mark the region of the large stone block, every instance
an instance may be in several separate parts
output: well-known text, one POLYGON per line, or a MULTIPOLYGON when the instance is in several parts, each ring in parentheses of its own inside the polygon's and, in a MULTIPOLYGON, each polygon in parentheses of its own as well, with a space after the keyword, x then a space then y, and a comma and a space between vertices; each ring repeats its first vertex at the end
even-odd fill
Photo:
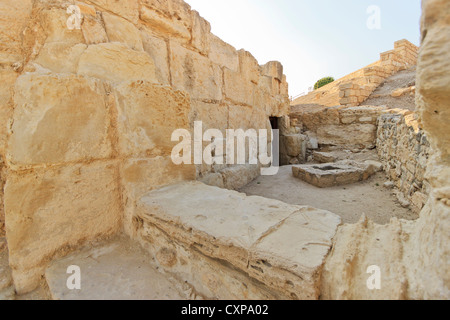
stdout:
POLYGON ((323 126, 318 128, 317 133, 317 137, 319 141, 319 144, 328 145, 347 145, 354 146, 360 145, 364 147, 370 147, 376 145, 376 139, 377 127, 372 124, 353 124, 349 125, 329 125, 323 126))
POLYGON ((243 78, 255 84, 258 84, 260 75, 261 75, 261 69, 255 57, 249 52, 242 49, 238 51, 240 66, 240 72, 243 78))
POLYGON ((266 64, 262 66, 262 74, 276 79, 281 82, 283 81, 283 66, 280 62, 276 61, 271 61, 266 64))
POLYGON ((87 49, 87 45, 83 44, 77 44, 73 45, 62 42, 56 42, 54 43, 47 43, 44 45, 35 61, 43 67, 56 73, 77 73, 79 60, 83 52, 87 49))
POLYGON ((214 64, 207 58, 193 51, 187 49, 172 41, 170 43, 171 50, 170 65, 173 86, 179 90, 183 90, 190 93, 192 99, 216 101, 222 101, 222 72, 219 66, 214 64))
POLYGON ((239 57, 237 52, 235 48, 222 40, 218 37, 211 33, 209 35, 210 48, 208 56, 214 63, 227 68, 235 72, 239 72, 239 57))
POLYGON ((201 53, 206 55, 208 53, 210 46, 210 39, 209 35, 211 30, 211 26, 210 23, 200 16, 200 14, 196 11, 191 11, 192 17, 192 38, 191 45, 195 48, 201 53))
POLYGON ((123 83, 114 89, 118 114, 119 151, 122 156, 147 157, 162 156, 170 156, 173 148, 178 142, 171 142, 172 133, 177 129, 190 129, 189 113, 191 108, 189 96, 182 92, 173 90, 172 88, 141 81, 132 81, 123 83))
POLYGON ((217 104, 205 103, 200 101, 196 101, 192 103, 192 121, 201 121, 203 125, 203 130, 212 129, 216 129, 221 130, 224 135, 227 128, 228 130, 228 106, 223 104, 217 104))
POLYGON ((51 169, 43 169, 27 172, 10 172, 5 188, 5 208, 8 244, 10 255, 10 262, 13 272, 14 283, 19 294, 31 291, 38 285, 46 265, 54 255, 69 249, 84 242, 115 233, 120 227, 122 208, 119 183, 118 185, 119 173, 118 164, 114 162, 102 162, 88 165, 82 164, 65 167, 55 167, 51 169))
POLYGON ((228 69, 224 69, 224 91, 226 98, 230 100, 234 103, 247 105, 252 106, 254 105, 257 93, 257 86, 253 83, 247 80, 242 77, 241 73, 232 71, 228 69))
POLYGON ((149 27, 156 32, 168 37, 172 38, 176 38, 184 42, 189 42, 191 39, 191 34, 189 28, 191 26, 187 26, 183 23, 184 22, 170 16, 165 15, 153 9, 151 9, 146 6, 141 6, 140 13, 140 17, 143 22, 149 27))
POLYGON ((26 167, 36 165, 58 164, 67 162, 84 161, 110 157, 112 151, 109 133, 109 112, 105 97, 105 90, 101 82, 71 75, 64 76, 27 74, 22 76, 17 80, 15 100, 14 119, 11 136, 9 142, 8 159, 13 166, 26 167))
POLYGON ((253 129, 257 131, 261 129, 270 129, 267 116, 264 111, 256 107, 252 107, 235 105, 229 105, 229 119, 228 123, 229 129, 242 129, 244 130, 253 129))
POLYGON ((115 15, 105 12, 102 14, 105 25, 107 35, 110 42, 119 42, 128 45, 131 49, 139 51, 143 51, 143 45, 140 32, 132 23, 122 18, 115 15))
MULTIPOLYGON (((271 292, 293 299, 317 299, 319 295, 320 271, 331 246, 331 241, 340 222, 340 218, 332 213, 311 208, 289 205, 278 201, 256 197, 248 197, 239 193, 208 186, 197 182, 190 182, 166 187, 149 193, 142 197, 138 205, 138 215, 142 220, 143 227, 150 226, 171 237, 172 241, 190 251, 199 253, 199 260, 212 258, 223 261, 260 282, 271 292), (202 206, 195 205, 200 201, 202 206)), ((172 264, 164 263, 168 259, 160 260, 161 265, 164 270, 178 274, 185 272, 191 261, 182 259, 183 255, 177 248, 161 246, 157 250, 172 249, 172 264)), ((155 232, 144 235, 157 246, 160 246, 159 235, 155 232)), ((203 281, 197 282, 198 289, 202 290, 204 285, 208 286, 206 276, 203 281)), ((230 297, 217 296, 218 299, 230 297)))
POLYGON ((128 235, 133 236, 137 230, 134 228, 133 219, 135 216, 136 201, 146 193, 167 185, 184 181, 195 180, 196 174, 195 165, 175 165, 170 157, 158 157, 150 159, 129 159, 124 162, 121 167, 121 174, 123 190, 123 197, 125 205, 124 228, 128 235))
POLYGON ((128 20, 133 23, 137 23, 139 19, 139 0, 123 0, 119 1, 115 0, 89 0, 94 4, 98 7, 97 8, 103 11, 109 11, 118 15, 128 20))
POLYGON ((153 60, 155 64, 156 70, 156 76, 159 84, 170 85, 170 74, 168 56, 168 50, 166 41, 162 39, 151 34, 148 29, 144 28, 141 33, 143 44, 144 52, 148 53, 153 60))
POLYGON ((87 49, 81 56, 78 69, 78 74, 85 76, 92 77, 113 82, 119 82, 129 80, 144 80, 153 82, 157 82, 155 63, 147 53, 133 50, 124 44, 118 43, 104 43, 96 45, 90 45, 87 49))

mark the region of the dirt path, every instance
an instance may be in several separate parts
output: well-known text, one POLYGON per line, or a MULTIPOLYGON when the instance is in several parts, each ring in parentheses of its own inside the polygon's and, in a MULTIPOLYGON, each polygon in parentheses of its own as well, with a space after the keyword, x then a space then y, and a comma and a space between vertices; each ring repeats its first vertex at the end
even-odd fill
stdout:
POLYGON ((292 166, 281 167, 277 176, 262 176, 239 191, 251 195, 256 195, 279 200, 290 204, 305 205, 334 212, 342 217, 344 223, 354 223, 358 222, 363 213, 372 220, 379 224, 385 224, 389 222, 392 217, 410 220, 416 219, 419 217, 411 211, 400 206, 396 201, 396 197, 391 192, 382 185, 387 181, 384 173, 379 173, 367 181, 345 186, 340 186, 324 189, 317 188, 293 177, 292 172, 292 166))

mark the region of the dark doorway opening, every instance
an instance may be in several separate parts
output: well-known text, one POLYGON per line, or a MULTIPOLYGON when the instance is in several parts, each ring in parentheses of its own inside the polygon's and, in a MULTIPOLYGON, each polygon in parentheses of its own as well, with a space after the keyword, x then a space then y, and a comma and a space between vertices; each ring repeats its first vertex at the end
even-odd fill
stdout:
MULTIPOLYGON (((281 157, 280 156, 280 143, 281 141, 279 131, 278 131, 278 135, 274 135, 273 139, 277 138, 277 141, 273 141, 272 144, 273 165, 275 166, 279 166, 280 164, 281 157)), ((277 117, 270 117, 270 121, 272 129, 272 130, 279 130, 279 122, 281 119, 277 117)))
POLYGON ((278 125, 279 118, 277 117, 270 117, 270 121, 272 129, 275 130, 279 129, 279 123, 278 125))

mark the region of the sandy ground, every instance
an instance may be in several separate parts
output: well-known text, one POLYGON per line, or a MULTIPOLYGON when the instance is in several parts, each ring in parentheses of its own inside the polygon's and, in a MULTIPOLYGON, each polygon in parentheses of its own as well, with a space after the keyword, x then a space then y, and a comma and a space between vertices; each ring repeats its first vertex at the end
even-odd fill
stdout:
POLYGON ((406 94, 400 97, 395 98, 390 95, 395 90, 401 88, 407 88, 415 85, 416 72, 416 68, 415 66, 407 70, 401 71, 390 77, 375 90, 372 94, 362 105, 371 106, 379 106, 386 105, 390 109, 394 108, 407 109, 413 111, 415 110, 415 96, 413 95, 406 94))
POLYGON ((342 217, 344 223, 354 223, 358 222, 363 214, 378 224, 387 224, 392 217, 410 220, 418 219, 418 216, 411 211, 400 206, 397 201, 391 190, 386 189, 383 185, 387 180, 384 173, 382 172, 375 175, 367 181, 345 186, 340 186, 324 189, 317 188, 293 177, 292 172, 292 166, 281 167, 277 176, 262 176, 257 179, 239 191, 251 195, 256 195, 279 200, 288 203, 298 205, 306 205, 321 209, 327 210, 335 213, 342 217))

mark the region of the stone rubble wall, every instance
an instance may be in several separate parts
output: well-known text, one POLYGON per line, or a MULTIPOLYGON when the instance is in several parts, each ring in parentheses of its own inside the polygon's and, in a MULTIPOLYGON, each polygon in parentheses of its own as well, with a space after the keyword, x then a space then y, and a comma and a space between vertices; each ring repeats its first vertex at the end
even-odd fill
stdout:
POLYGON ((388 177, 402 193, 405 199, 409 201, 412 205, 412 209, 417 212, 421 211, 428 199, 431 187, 426 180, 425 175, 426 170, 431 151, 430 144, 424 131, 419 126, 416 113, 409 111, 399 111, 396 113, 382 115, 378 121, 378 127, 377 150, 385 171, 388 177))
POLYGON ((194 121, 203 121, 204 130, 209 128, 226 129, 270 128, 269 116, 285 116, 289 110, 288 87, 280 62, 270 62, 262 67, 248 51, 235 49, 211 33, 209 23, 181 0, 92 0, 88 1, 24 0, 4 0, 0 6, 0 65, 1 85, 0 94, 0 157, 5 160, 4 206, 8 246, 15 287, 18 293, 29 292, 37 286, 48 262, 54 257, 67 252, 87 241, 109 236, 123 229, 132 237, 136 231, 133 221, 136 200, 149 190, 180 181, 201 179, 210 173, 225 171, 229 187, 238 186, 236 175, 252 177, 254 168, 236 170, 225 165, 203 166, 174 166, 170 157, 175 142, 171 142, 171 134, 176 129, 192 130, 194 121), (82 15, 81 29, 68 30, 67 21, 72 15, 66 11, 73 3, 79 7, 82 15))
POLYGON ((339 90, 340 104, 347 106, 357 106, 364 102, 378 87, 387 78, 400 71, 417 64, 418 47, 406 40, 401 40, 394 43, 394 50, 388 51, 380 54, 380 61, 376 65, 365 68, 363 77, 354 79, 350 81, 343 83, 339 86, 339 90))

